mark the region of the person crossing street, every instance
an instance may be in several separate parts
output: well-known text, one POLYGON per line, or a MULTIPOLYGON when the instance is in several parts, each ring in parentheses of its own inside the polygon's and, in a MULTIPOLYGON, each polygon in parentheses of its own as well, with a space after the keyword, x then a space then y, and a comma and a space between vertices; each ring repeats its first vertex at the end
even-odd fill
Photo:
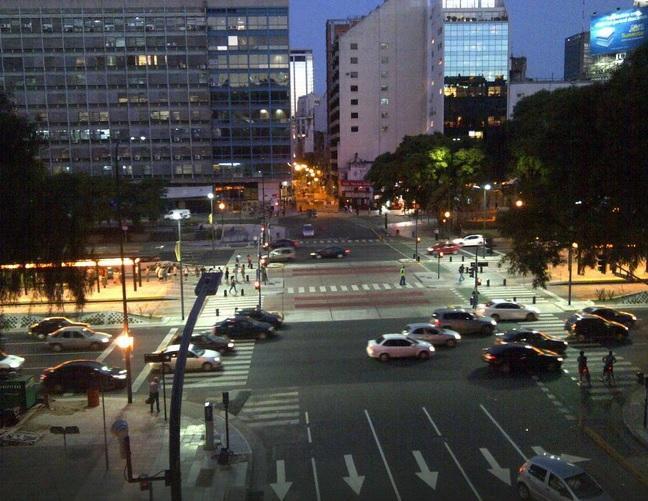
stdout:
POLYGON ((403 264, 400 269, 400 286, 405 286, 406 284, 405 272, 405 268, 403 264))
POLYGON ((228 292, 231 293, 233 289, 236 296, 238 293, 236 285, 238 285, 237 284, 235 276, 232 276, 231 279, 230 286, 228 292))
POLYGON ((615 385, 614 371, 613 370, 616 359, 611 349, 608 354, 601 359, 604 365, 603 370, 603 376, 600 381, 606 382, 609 385, 615 385))
POLYGON ((591 387, 591 379, 589 369, 587 363, 587 357, 582 349, 578 358, 577 359, 578 364, 579 380, 579 384, 582 385, 583 383, 584 378, 587 382, 588 387, 591 387))

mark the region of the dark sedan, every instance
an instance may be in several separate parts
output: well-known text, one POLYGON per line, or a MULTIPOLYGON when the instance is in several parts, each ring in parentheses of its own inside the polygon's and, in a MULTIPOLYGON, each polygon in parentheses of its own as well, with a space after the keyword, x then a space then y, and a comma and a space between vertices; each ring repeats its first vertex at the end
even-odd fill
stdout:
MULTIPOLYGON (((225 336, 218 336, 214 335, 209 332, 193 333, 190 342, 190 343, 199 348, 208 350, 217 351, 220 353, 234 352, 236 348, 234 341, 225 336)), ((180 345, 182 334, 180 333, 173 337, 169 345, 180 345)))
POLYGON ((47 338, 47 335, 63 327, 73 326, 84 327, 89 327, 89 324, 74 321, 65 317, 49 317, 41 320, 40 321, 29 326, 28 330, 28 334, 37 336, 39 339, 43 339, 47 338))
POLYGON ((41 383, 46 390, 53 393, 76 392, 82 392, 93 386, 102 387, 106 390, 120 389, 126 387, 126 370, 108 367, 101 363, 93 360, 72 360, 47 369, 41 374, 41 383))
POLYGON ((482 360, 494 368, 506 373, 517 370, 541 370, 558 371, 561 367, 564 359, 559 355, 553 352, 539 349, 529 345, 521 343, 502 343, 483 349, 482 360))
POLYGON ((245 308, 239 309, 236 313, 236 317, 248 317, 254 320, 267 323, 271 325, 277 329, 282 325, 283 321, 283 314, 276 312, 269 312, 265 310, 257 308, 245 308))
POLYGON ((226 336, 230 338, 247 338, 264 339, 275 335, 275 330, 273 326, 264 322, 259 322, 246 317, 232 317, 217 323, 213 327, 212 334, 219 336, 226 336))
POLYGON ((318 259, 325 258, 343 258, 351 253, 350 249, 345 249, 341 247, 337 246, 330 246, 310 253, 311 257, 318 259))
POLYGON ((637 321, 637 317, 631 313, 622 311, 607 307, 593 306, 582 309, 583 313, 595 315, 600 317, 608 321, 619 323, 629 328, 633 327, 637 321))
POLYGON ((629 328, 617 322, 611 322, 599 316, 582 313, 577 313, 570 316, 565 323, 565 329, 580 342, 592 340, 602 341, 609 340, 614 340, 621 342, 627 340, 629 333, 629 328))
POLYGON ((501 343, 505 342, 509 343, 514 342, 520 342, 545 350, 547 350, 559 353, 565 353, 568 346, 567 342, 550 336, 537 330, 519 329, 515 329, 502 333, 496 333, 496 342, 501 343))

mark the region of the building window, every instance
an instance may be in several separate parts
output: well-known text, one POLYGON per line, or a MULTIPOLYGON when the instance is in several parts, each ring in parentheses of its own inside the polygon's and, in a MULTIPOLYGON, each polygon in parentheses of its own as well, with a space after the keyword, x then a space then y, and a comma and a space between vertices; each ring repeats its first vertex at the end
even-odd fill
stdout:
POLYGON ((381 91, 388 91, 389 88, 388 85, 384 84, 382 84, 380 88, 381 91))
POLYGON ((388 78, 389 76, 389 72, 387 71, 381 71, 380 76, 382 78, 388 78))
POLYGON ((389 62, 389 58, 387 56, 383 56, 382 58, 381 56, 381 64, 388 64, 389 62))
POLYGON ((359 104, 359 100, 357 99, 351 99, 351 103, 349 104, 353 105, 357 105, 359 104))
POLYGON ((354 78, 352 79, 358 78, 358 72, 350 72, 350 78, 354 78))
POLYGON ((389 98, 384 97, 380 99, 380 104, 383 106, 389 105, 389 98))
POLYGON ((350 60, 350 64, 358 64, 358 58, 356 57, 351 57, 350 60))
POLYGON ((358 86, 356 85, 351 85, 350 87, 350 91, 353 92, 358 92, 358 86))
POLYGON ((383 49, 387 49, 389 46, 389 44, 384 42, 381 42, 380 44, 380 48, 383 49))
POLYGON ((350 43, 350 49, 353 50, 357 50, 358 48, 358 44, 356 43, 350 43))
POLYGON ((353 133, 358 132, 359 128, 358 126, 352 126, 351 128, 351 132, 353 133))
POLYGON ((359 113, 357 112, 352 112, 351 115, 351 119, 358 119, 359 115, 359 113))
POLYGON ((385 111, 381 112, 381 118, 384 119, 388 119, 389 117, 389 113, 385 111))
POLYGON ((383 133, 388 131, 389 127, 387 125, 383 125, 381 128, 381 130, 383 133))

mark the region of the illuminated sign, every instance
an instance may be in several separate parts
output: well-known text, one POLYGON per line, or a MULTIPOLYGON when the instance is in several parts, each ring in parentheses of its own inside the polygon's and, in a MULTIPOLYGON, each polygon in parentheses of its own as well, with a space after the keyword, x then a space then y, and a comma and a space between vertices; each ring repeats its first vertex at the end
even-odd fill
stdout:
POLYGON ((593 56, 633 51, 645 42, 648 29, 648 7, 643 7, 617 11, 592 18, 590 26, 590 51, 593 56))

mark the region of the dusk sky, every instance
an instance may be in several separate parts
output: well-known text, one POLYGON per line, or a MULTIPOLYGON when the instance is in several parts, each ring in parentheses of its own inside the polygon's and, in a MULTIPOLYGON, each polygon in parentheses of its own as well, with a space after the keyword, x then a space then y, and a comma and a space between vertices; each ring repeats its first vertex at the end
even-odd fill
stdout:
MULTIPOLYGON (((580 32, 583 28, 588 29, 590 16, 595 11, 599 13, 632 6, 632 0, 505 0, 510 20, 512 54, 516 56, 526 56, 528 60, 528 77, 541 79, 546 78, 563 79, 563 62, 564 40, 567 36, 580 32)), ((325 92, 325 23, 327 19, 336 19, 364 15, 382 3, 382 0, 291 0, 291 47, 296 48, 310 48, 314 50, 315 67, 316 93, 325 92)))

